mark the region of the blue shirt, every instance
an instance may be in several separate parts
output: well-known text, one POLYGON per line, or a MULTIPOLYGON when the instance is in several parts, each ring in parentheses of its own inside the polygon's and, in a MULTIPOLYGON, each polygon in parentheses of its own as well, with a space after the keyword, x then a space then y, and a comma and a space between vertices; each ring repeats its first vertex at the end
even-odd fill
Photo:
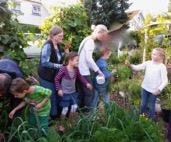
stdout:
POLYGON ((102 84, 98 84, 96 80, 96 75, 94 78, 94 82, 93 80, 94 84, 94 86, 97 90, 101 91, 99 90, 104 90, 105 89, 106 91, 108 84, 109 86, 109 79, 112 75, 112 74, 108 69, 108 65, 105 59, 101 58, 99 58, 96 62, 97 65, 104 75, 105 79, 105 82, 102 84))
POLYGON ((101 58, 99 58, 96 62, 97 65, 104 75, 105 77, 105 79, 109 79, 112 75, 112 74, 108 69, 108 65, 105 59, 101 58))
POLYGON ((23 74, 18 65, 16 62, 10 59, 1 59, 0 62, 0 73, 6 73, 12 77, 13 78, 19 77, 23 78, 23 74))

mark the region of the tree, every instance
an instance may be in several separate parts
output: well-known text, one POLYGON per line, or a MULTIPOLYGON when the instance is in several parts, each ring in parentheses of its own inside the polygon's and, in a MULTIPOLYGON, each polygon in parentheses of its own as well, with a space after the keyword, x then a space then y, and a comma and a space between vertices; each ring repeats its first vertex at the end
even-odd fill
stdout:
POLYGON ((112 25, 114 21, 121 22, 121 23, 127 20, 127 14, 125 12, 126 9, 128 9, 130 4, 129 5, 128 0, 84 0, 84 6, 86 7, 87 11, 88 12, 90 17, 90 21, 91 23, 96 25, 97 24, 103 24, 107 26, 108 28, 112 25))
POLYGON ((3 54, 11 57, 19 61, 25 60, 26 56, 24 53, 23 48, 27 46, 27 40, 26 40, 17 20, 12 17, 12 13, 10 11, 7 6, 7 1, 3 1, 1 2, 0 3, 0 17, 2 17, 2 21, 0 23, 0 43, 1 47, 5 47, 3 49, 4 53, 3 54))
MULTIPOLYGON (((27 70, 25 70, 28 65, 28 63, 26 63, 26 55, 24 52, 23 48, 27 47, 28 46, 26 37, 23 32, 22 29, 21 25, 18 22, 14 17, 10 10, 8 8, 7 2, 6 0, 2 1, 2 0, 0 2, 0 48, 1 54, 0 56, 7 56, 19 62, 21 67, 26 75, 30 74, 30 72, 27 74, 27 70)), ((30 69, 28 70, 30 71, 30 69)))

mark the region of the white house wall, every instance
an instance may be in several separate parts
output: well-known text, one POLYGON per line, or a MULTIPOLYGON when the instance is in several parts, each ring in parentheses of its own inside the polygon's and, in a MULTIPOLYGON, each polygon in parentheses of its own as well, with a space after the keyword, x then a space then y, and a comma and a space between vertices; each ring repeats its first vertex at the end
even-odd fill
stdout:
POLYGON ((136 15, 133 19, 129 21, 129 29, 127 30, 131 31, 135 31, 138 30, 143 27, 144 19, 143 15, 141 14, 143 13, 140 13, 136 15))
POLYGON ((18 18, 19 22, 25 24, 29 24, 37 26, 41 25, 44 19, 49 16, 48 11, 40 4, 42 3, 38 3, 30 1, 23 0, 21 3, 21 11, 22 15, 18 16, 18 18), (33 15, 32 12, 32 5, 38 5, 42 8, 41 9, 40 15, 33 15))

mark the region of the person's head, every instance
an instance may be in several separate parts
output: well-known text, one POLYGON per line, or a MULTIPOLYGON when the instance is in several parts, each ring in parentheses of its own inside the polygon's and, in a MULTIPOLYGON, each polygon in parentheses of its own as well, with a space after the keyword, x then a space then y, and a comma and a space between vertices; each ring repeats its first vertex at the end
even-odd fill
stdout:
POLYGON ((103 57, 105 59, 109 59, 109 57, 110 57, 112 52, 111 51, 109 48, 105 47, 103 48, 102 48, 100 52, 101 52, 101 57, 103 57))
POLYGON ((152 54, 151 57, 153 61, 160 62, 164 62, 165 58, 165 53, 163 49, 161 48, 155 48, 152 50, 152 54))
POLYGON ((63 32, 62 28, 58 26, 55 26, 51 28, 49 34, 50 38, 53 42, 57 43, 57 44, 62 42, 63 38, 63 32))
POLYGON ((70 65, 74 67, 77 67, 79 62, 79 60, 78 53, 74 52, 72 52, 68 53, 68 55, 66 57, 65 61, 65 65, 70 65))
POLYGON ((30 87, 30 86, 24 79, 20 78, 15 78, 17 79, 13 79, 10 87, 10 92, 15 96, 13 97, 20 98, 24 98, 26 94, 27 94, 30 87))
POLYGON ((104 40, 107 36, 108 34, 108 30, 106 26, 102 24, 101 24, 94 26, 93 24, 91 28, 93 30, 92 34, 93 38, 99 40, 100 41, 104 40))
POLYGON ((12 79, 8 74, 4 73, 0 73, 0 97, 4 96, 5 94, 6 96, 6 92, 7 94, 12 80, 12 79))

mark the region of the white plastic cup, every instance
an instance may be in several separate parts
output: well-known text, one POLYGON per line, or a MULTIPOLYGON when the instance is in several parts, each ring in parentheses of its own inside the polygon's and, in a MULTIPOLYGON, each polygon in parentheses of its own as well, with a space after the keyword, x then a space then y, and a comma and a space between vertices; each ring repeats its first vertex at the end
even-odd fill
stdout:
POLYGON ((104 76, 97 75, 96 78, 97 84, 101 84, 105 83, 105 79, 104 76))

